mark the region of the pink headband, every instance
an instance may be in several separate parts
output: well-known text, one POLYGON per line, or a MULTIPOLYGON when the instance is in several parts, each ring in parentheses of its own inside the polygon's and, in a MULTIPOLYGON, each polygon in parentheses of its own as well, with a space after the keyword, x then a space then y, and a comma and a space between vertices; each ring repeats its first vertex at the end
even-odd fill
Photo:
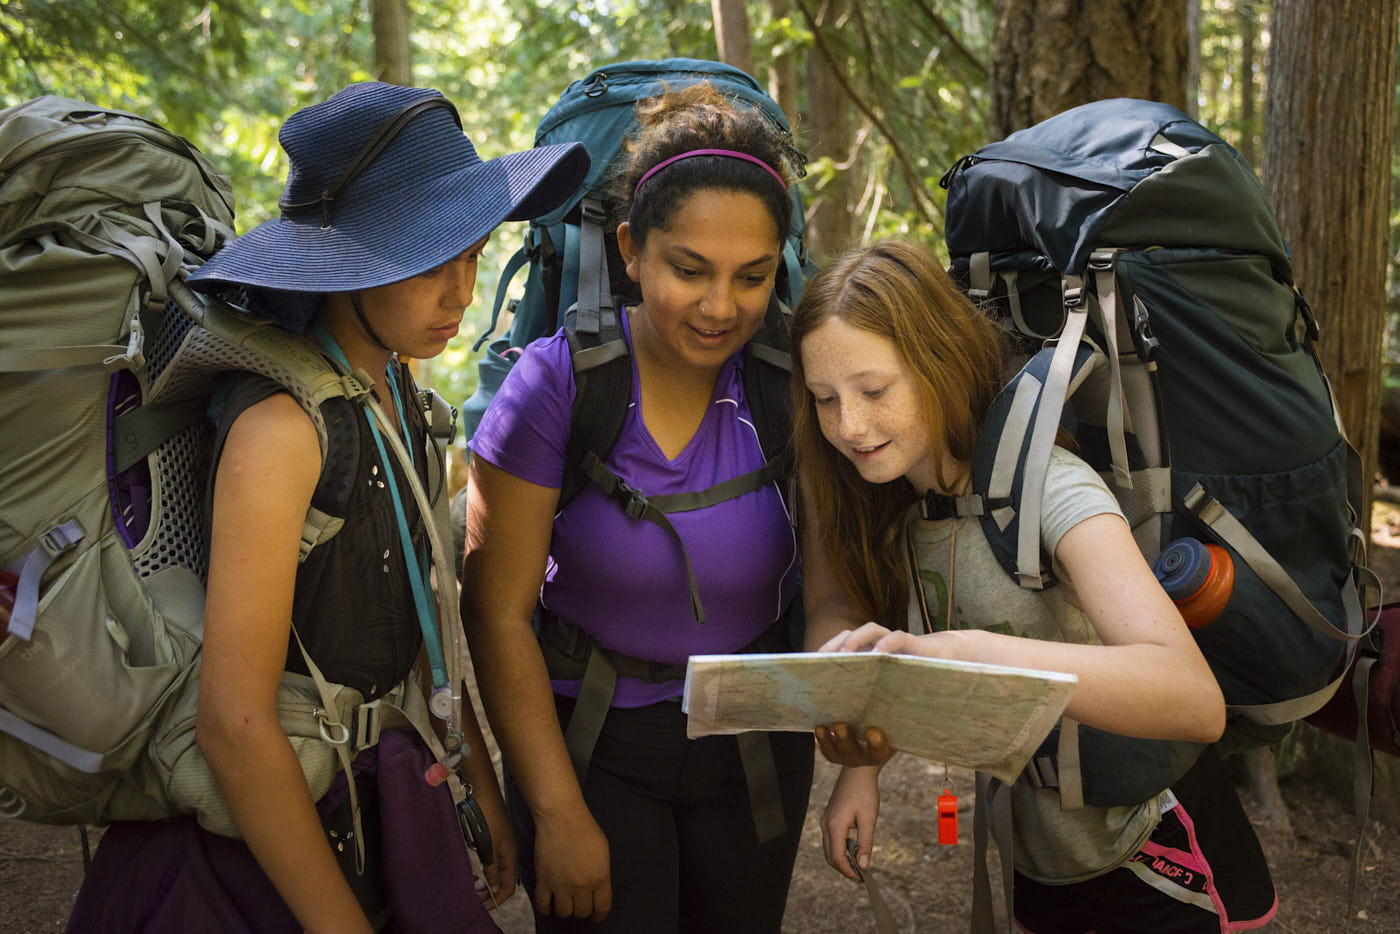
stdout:
POLYGON ((662 169, 678 161, 693 157, 707 155, 721 156, 739 159, 752 163, 762 168, 775 178, 783 189, 787 191, 787 185, 780 174, 764 161, 750 154, 732 150, 707 148, 687 151, 664 160, 653 167, 642 176, 634 190, 634 195, 647 180, 662 169))

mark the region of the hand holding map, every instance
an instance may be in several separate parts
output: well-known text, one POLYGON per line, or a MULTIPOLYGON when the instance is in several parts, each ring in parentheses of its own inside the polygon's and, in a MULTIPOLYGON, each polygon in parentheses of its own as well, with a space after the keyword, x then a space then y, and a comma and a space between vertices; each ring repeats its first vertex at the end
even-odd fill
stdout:
POLYGON ((859 733, 872 726, 882 729, 893 747, 930 760, 981 770, 1009 783, 1013 781, 1063 712, 1078 679, 1069 674, 885 653, 857 652, 693 656, 689 661, 683 699, 690 737, 752 731, 811 731, 814 727, 844 721, 859 733))

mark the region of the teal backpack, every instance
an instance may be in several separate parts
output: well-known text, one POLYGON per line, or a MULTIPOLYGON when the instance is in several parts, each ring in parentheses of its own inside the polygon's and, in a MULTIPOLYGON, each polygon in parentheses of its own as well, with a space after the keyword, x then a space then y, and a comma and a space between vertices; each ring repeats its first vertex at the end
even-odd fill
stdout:
MULTIPOLYGON (((186 287, 186 276, 232 236, 233 200, 228 180, 190 143, 140 116, 46 96, 0 112, 0 435, 0 750, 0 815, 50 823, 101 823, 195 814, 210 831, 237 836, 236 828, 195 743, 194 732, 207 553, 205 494, 214 430, 204 415, 215 379, 229 371, 255 371, 287 388, 315 422, 324 459, 328 440, 319 405, 334 396, 370 404, 369 379, 337 369, 313 343, 186 287)), ((315 796, 388 726, 412 726, 435 745, 421 691, 407 680, 373 703, 346 686, 327 683, 307 658, 312 677, 286 672, 278 694, 279 714, 315 796)), ((339 520, 313 509, 304 530, 302 556, 335 534, 339 520)), ((458 636, 454 587, 437 599, 444 637, 458 636)), ((453 641, 444 649, 447 667, 460 685, 462 649, 453 641)), ((450 557, 435 547, 437 580, 453 580, 450 557)), ((423 515, 434 512, 410 469, 423 515)))
MULTIPOLYGON (((478 390, 461 408, 465 434, 469 439, 521 348, 562 328, 571 309, 575 311, 575 328, 580 335, 598 335, 605 326, 616 330, 616 296, 633 299, 617 248, 606 181, 626 135, 634 130, 636 102, 699 81, 710 81, 725 95, 759 110, 783 132, 792 132, 785 114, 752 77, 736 68, 717 62, 680 58, 658 61, 634 61, 605 65, 569 85, 542 119, 535 136, 535 146, 576 141, 585 143, 593 163, 586 181, 576 196, 552 213, 532 220, 521 248, 507 261, 497 287, 489 331, 475 344, 477 351, 488 341, 504 308, 513 314, 508 334, 490 342, 480 363, 478 390), (528 266, 523 296, 506 301, 516 274, 528 266)), ((806 256, 804 210, 799 189, 792 187, 793 220, 775 290, 775 298, 791 309, 801 297, 803 283, 816 270, 806 256)), ((764 328, 762 341, 784 341, 778 322, 764 328)))
MULTIPOLYGON (((1095 102, 1068 111, 960 159, 941 180, 948 193, 946 236, 955 278, 1018 336, 1029 360, 992 405, 974 460, 973 497, 924 505, 928 514, 975 514, 1006 573, 1030 590, 1056 583, 1039 538, 1039 495, 1055 431, 1066 428, 1117 497, 1149 564, 1171 541, 1188 536, 1226 549, 1235 570, 1234 591, 1221 616, 1193 633, 1225 694, 1232 737, 1247 743, 1269 743, 1328 701, 1363 632, 1364 536, 1356 528, 1360 462, 1344 436, 1331 391, 1315 353, 1318 325, 1293 282, 1289 256, 1263 189, 1250 166, 1224 141, 1167 104, 1122 99, 1095 102)), ((1079 725, 1057 730, 1027 768, 1026 781, 1059 789, 1066 806, 1130 804, 1149 799, 1192 765, 1198 746, 1129 739, 1079 725)))

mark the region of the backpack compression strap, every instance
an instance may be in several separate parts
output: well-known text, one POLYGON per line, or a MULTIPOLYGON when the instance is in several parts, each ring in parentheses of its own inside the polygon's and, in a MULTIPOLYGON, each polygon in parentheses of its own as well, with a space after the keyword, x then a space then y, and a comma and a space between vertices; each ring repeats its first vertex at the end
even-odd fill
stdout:
MULTIPOLYGON (((629 677, 653 683, 684 679, 687 668, 650 661, 604 648, 579 627, 541 609, 538 636, 550 679, 581 681, 579 693, 565 731, 565 740, 578 781, 583 784, 599 734, 611 705, 618 677, 629 677)), ((784 835, 786 828, 776 764, 767 733, 749 732, 736 736, 758 839, 760 844, 784 835)), ((786 612, 753 641, 738 651, 745 653, 789 652, 786 612)))

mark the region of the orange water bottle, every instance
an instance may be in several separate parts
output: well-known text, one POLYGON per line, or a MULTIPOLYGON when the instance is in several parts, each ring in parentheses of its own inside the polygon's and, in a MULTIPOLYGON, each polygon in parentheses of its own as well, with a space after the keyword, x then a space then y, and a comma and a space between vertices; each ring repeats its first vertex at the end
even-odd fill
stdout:
POLYGON ((1154 573, 1165 591, 1174 602, 1190 629, 1201 629, 1213 622, 1224 608, 1232 594, 1234 579, 1233 562, 1228 552, 1218 545, 1203 543, 1193 538, 1181 538, 1170 543, 1159 555, 1153 566, 1154 573))

